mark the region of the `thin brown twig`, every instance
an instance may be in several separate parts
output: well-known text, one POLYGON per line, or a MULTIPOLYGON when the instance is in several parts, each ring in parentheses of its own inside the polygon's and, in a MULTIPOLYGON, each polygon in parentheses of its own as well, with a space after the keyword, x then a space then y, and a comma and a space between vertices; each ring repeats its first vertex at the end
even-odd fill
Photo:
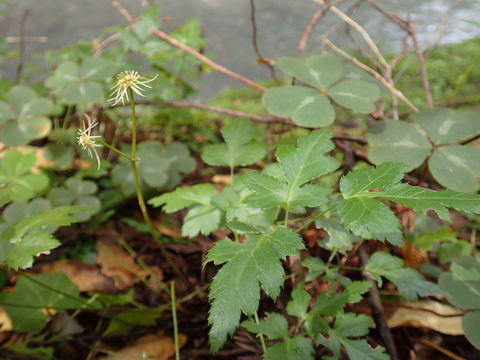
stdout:
POLYGON ((384 85, 391 94, 399 98, 403 102, 412 110, 415 112, 419 112, 419 109, 409 101, 401 91, 397 89, 388 81, 381 75, 378 72, 364 64, 355 58, 339 48, 335 45, 328 39, 323 39, 322 41, 338 54, 346 58, 356 66, 372 75, 376 79, 384 85))
POLYGON ((241 111, 231 109, 221 108, 200 104, 183 101, 137 101, 136 104, 139 105, 158 105, 175 107, 186 108, 190 108, 212 112, 222 114, 233 117, 246 118, 259 122, 264 122, 291 123, 290 119, 275 116, 273 115, 261 115, 248 113, 241 111))
POLYGON ((465 358, 461 357, 442 347, 427 340, 423 339, 417 339, 413 338, 415 339, 410 339, 414 342, 420 343, 429 347, 436 350, 436 351, 440 352, 445 355, 454 360, 465 360, 465 358))
POLYGON ((257 56, 256 62, 260 64, 264 64, 268 67, 271 74, 272 79, 277 83, 279 82, 276 75, 275 68, 272 64, 274 64, 272 60, 264 57, 261 52, 258 43, 257 35, 258 31, 257 28, 256 15, 256 11, 255 0, 250 0, 250 17, 252 28, 252 42, 254 50, 257 56))
MULTIPOLYGON (((261 91, 266 91, 267 89, 261 85, 241 75, 230 70, 206 57, 198 51, 191 47, 173 38, 164 32, 156 28, 155 28, 150 31, 155 35, 171 45, 180 49, 193 56, 213 69, 227 76, 237 80, 249 86, 261 91)), ((129 13, 117 0, 112 0, 112 4, 131 24, 135 24, 137 22, 136 18, 129 13)))
POLYGON ((409 27, 408 25, 409 32, 419 64, 419 69, 426 100, 427 100, 427 104, 428 108, 433 108, 434 106, 432 95, 430 88, 430 84, 428 78, 428 74, 425 62, 425 58, 422 50, 419 44, 416 34, 413 22, 409 22, 409 27))
POLYGON ((20 22, 19 27, 19 53, 15 79, 15 83, 18 83, 22 74, 23 70, 25 54, 25 42, 26 24, 29 12, 28 9, 23 11, 20 22))
MULTIPOLYGON (((384 310, 379 293, 376 281, 368 271, 363 271, 363 277, 371 283, 371 286, 369 292, 369 303, 372 310, 372 314, 376 324, 379 333, 384 342, 386 350, 390 353, 392 360, 400 360, 392 334, 386 320, 384 310)), ((364 245, 359 248, 359 254, 363 265, 366 265, 368 261, 368 255, 364 245)))

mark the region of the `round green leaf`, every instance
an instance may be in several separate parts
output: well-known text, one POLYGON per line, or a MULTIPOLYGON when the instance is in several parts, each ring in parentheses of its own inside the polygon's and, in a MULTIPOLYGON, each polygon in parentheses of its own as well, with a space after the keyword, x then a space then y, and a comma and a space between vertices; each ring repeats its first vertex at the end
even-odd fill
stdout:
POLYGON ((362 113, 368 113, 373 112, 375 108, 373 103, 380 98, 381 94, 379 88, 375 84, 361 80, 345 80, 335 85, 328 90, 328 94, 340 105, 352 110, 362 113))
POLYGON ((9 103, 12 104, 13 108, 17 114, 21 114, 23 109, 25 105, 34 100, 36 96, 35 92, 29 88, 24 86, 15 86, 9 90, 8 97, 9 103))
POLYGON ((452 145, 454 146, 444 146, 437 148, 428 163, 430 171, 434 178, 442 185, 451 190, 463 192, 477 192, 479 188, 480 170, 479 164, 480 156, 480 149, 469 146, 452 145))
POLYGON ((476 112, 458 112, 451 109, 443 108, 437 108, 433 109, 427 109, 415 114, 413 117, 416 122, 424 129, 435 144, 440 144, 456 142, 474 136, 480 132, 480 115, 476 112))
POLYGON ((178 172, 186 174, 192 172, 196 167, 196 162, 194 158, 190 154, 190 152, 185 144, 177 142, 172 142, 166 149, 165 154, 170 160, 170 168, 178 172))
POLYGON ((44 147, 44 155, 46 159, 52 161, 58 169, 64 169, 71 168, 74 156, 74 151, 72 147, 67 145, 51 143, 44 147))
POLYGON ((53 188, 48 194, 48 199, 54 204, 58 206, 62 206, 69 205, 73 203, 75 199, 75 196, 69 191, 63 188, 53 188))
POLYGON ((65 185, 69 191, 79 197, 86 195, 91 195, 97 192, 98 188, 95 182, 88 180, 83 180, 76 178, 73 177, 68 179, 65 183, 65 185))
POLYGON ((114 63, 105 59, 97 57, 93 57, 85 59, 80 67, 80 76, 82 79, 97 80, 103 80, 116 72, 116 67, 114 63))
POLYGON ((262 97, 262 102, 269 112, 275 115, 285 117, 291 117, 294 122, 298 125, 308 127, 319 127, 328 125, 333 122, 335 115, 334 111, 327 97, 319 93, 317 90, 301 86, 289 86, 287 87, 279 87, 268 89, 262 97))
POLYGON ((321 90, 326 90, 331 85, 340 79, 343 75, 343 66, 335 56, 327 54, 312 56, 306 59, 289 58, 285 57, 280 58, 276 61, 276 65, 283 71, 295 77, 304 82, 321 90))
POLYGON ((72 83, 66 86, 62 91, 62 95, 64 99, 68 104, 87 103, 102 103, 104 100, 104 94, 103 90, 100 85, 95 83, 89 82, 78 82, 76 83, 72 83))
POLYGON ((75 213, 75 217, 79 219, 81 221, 86 221, 90 219, 91 217, 99 212, 101 208, 101 203, 100 201, 97 197, 93 196, 86 196, 79 199, 75 203, 75 205, 85 207, 87 208, 87 210, 75 213))
POLYGON ((29 141, 47 136, 51 129, 51 120, 45 117, 41 117, 35 116, 37 117, 20 118, 18 122, 18 129, 29 141))
POLYGON ((11 119, 15 116, 12 112, 9 107, 5 102, 1 101, 0 104, 0 124, 5 122, 6 121, 11 119))
POLYGON ((408 171, 409 171, 421 165, 429 153, 431 148, 430 142, 413 126, 403 122, 394 120, 389 120, 376 123, 370 127, 366 136, 369 145, 368 152, 368 157, 373 163, 378 164, 386 162, 400 162, 408 165, 408 171))
POLYGON ((465 314, 462 320, 462 325, 466 336, 470 343, 480 350, 480 311, 473 311, 465 314))

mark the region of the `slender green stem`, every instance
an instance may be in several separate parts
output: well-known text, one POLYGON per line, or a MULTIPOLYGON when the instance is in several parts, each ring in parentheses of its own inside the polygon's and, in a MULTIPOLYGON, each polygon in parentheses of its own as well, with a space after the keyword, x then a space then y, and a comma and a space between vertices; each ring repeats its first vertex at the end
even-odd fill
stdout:
POLYGON ((159 247, 162 254, 165 258, 176 274, 183 279, 183 275, 179 268, 169 255, 163 243, 159 237, 155 228, 154 228, 148 212, 146 206, 141 187, 141 184, 137 164, 138 159, 136 157, 136 133, 137 133, 136 129, 137 121, 135 109, 135 104, 133 91, 130 87, 128 90, 132 112, 132 145, 130 158, 132 170, 134 177, 136 193, 139 206, 146 224, 153 239, 159 247))
POLYGON ((104 146, 114 152, 125 158, 130 161, 134 161, 136 160, 129 155, 125 153, 111 145, 106 142, 102 139, 98 138, 99 139, 95 139, 95 143, 96 142, 104 146))
POLYGON ((174 337, 175 354, 175 358, 176 360, 180 360, 179 344, 178 329, 177 314, 176 309, 176 305, 175 288, 174 281, 172 281, 171 284, 170 292, 171 300, 171 307, 173 323, 174 337))
POLYGON ((65 129, 69 126, 68 125, 70 119, 73 112, 73 107, 72 105, 68 105, 67 108, 64 118, 63 124, 62 128, 65 129))
POLYGON ((285 211, 284 223, 284 227, 287 228, 288 226, 289 210, 288 205, 285 211))
MULTIPOLYGON (((264 353, 265 353, 267 349, 266 348, 265 341, 263 336, 264 335, 260 333, 260 340, 263 352, 264 353)), ((255 312, 254 315, 254 317, 256 324, 259 324, 259 320, 257 312, 255 312)))
POLYGON ((334 208, 334 206, 332 206, 310 218, 309 220, 296 230, 297 234, 298 233, 302 231, 319 218, 323 216, 334 208))

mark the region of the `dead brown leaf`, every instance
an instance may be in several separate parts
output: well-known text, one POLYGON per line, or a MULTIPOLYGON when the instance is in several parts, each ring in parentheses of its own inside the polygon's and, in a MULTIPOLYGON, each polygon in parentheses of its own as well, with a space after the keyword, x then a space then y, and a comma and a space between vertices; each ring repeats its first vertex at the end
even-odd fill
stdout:
POLYGON ((402 253, 404 261, 406 266, 411 268, 418 269, 421 265, 423 263, 427 261, 427 254, 425 251, 421 250, 412 244, 408 241, 404 241, 402 248, 402 253))
POLYGON ((212 176, 212 181, 213 183, 222 184, 227 186, 231 184, 232 178, 230 175, 217 175, 219 174, 212 176))
POLYGON ((460 310, 449 305, 444 304, 434 301, 429 300, 413 303, 401 303, 406 307, 398 307, 387 321, 390 328, 404 326, 427 328, 434 330, 444 334, 453 335, 463 335, 464 333, 461 322, 463 314, 460 310))
MULTIPOLYGON (((106 357, 102 357, 101 360, 131 360, 136 359, 163 360, 167 360, 175 353, 175 349, 173 339, 161 333, 156 334, 149 334, 141 337, 132 344, 125 347, 118 351, 111 354, 106 357)), ((186 343, 187 337, 183 334, 179 334, 179 346, 181 347, 186 343)))
POLYGON ((116 288, 121 289, 127 289, 134 285, 141 279, 145 279, 149 274, 149 272, 138 265, 130 255, 115 241, 108 239, 103 239, 96 242, 96 249, 98 254, 95 260, 97 264, 101 266, 101 273, 113 279, 116 288))
POLYGON ((79 287, 80 291, 106 293, 116 293, 126 290, 123 288, 118 288, 116 287, 112 278, 108 277, 101 273, 100 268, 74 260, 60 260, 44 264, 40 267, 40 271, 46 273, 62 272, 74 283, 79 287))
POLYGON ((4 332, 11 331, 12 329, 12 324, 10 319, 4 310, 3 307, 0 306, 0 332, 4 332))

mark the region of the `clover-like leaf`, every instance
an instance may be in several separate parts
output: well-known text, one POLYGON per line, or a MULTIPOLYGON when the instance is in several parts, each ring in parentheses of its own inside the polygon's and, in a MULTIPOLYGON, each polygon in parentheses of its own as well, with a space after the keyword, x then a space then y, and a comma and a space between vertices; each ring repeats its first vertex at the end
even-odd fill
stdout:
POLYGON ((204 148, 202 154, 202 160, 210 165, 221 166, 228 166, 232 169, 237 166, 244 166, 252 164, 260 160, 265 154, 265 146, 258 142, 252 141, 254 134, 254 129, 250 120, 244 119, 237 119, 229 125, 223 127, 221 131, 226 144, 221 144, 209 145, 204 148))
MULTIPOLYGON (((196 161, 190 154, 189 150, 184 144, 175 142, 170 144, 166 147, 157 141, 149 140, 139 144, 137 148, 137 156, 139 160, 137 164, 141 181, 146 185, 150 187, 170 189, 177 185, 181 178, 181 174, 189 173, 195 169, 196 165, 196 161)), ((124 158, 120 158, 119 163, 112 168, 112 182, 121 188, 122 192, 128 195, 135 193, 135 183, 133 174, 131 168, 130 162, 124 158)), ((128 153, 130 150, 130 145, 122 146, 123 151, 128 153)))
POLYGON ((451 109, 443 108, 437 108, 433 109, 427 109, 417 113, 413 117, 414 121, 418 123, 426 132, 431 140, 436 144, 454 143, 474 136, 480 133, 480 117, 478 113, 469 111, 459 112, 451 109))
POLYGON ((411 125, 404 122, 392 120, 378 122, 368 129, 367 140, 369 145, 368 152, 368 157, 373 163, 378 164, 386 162, 400 162, 408 165, 408 171, 409 171, 421 165, 428 155, 431 149, 431 145, 427 138, 424 137, 421 132, 411 125))
MULTIPOLYGON (((51 209, 52 205, 50 201, 46 199, 42 198, 36 198, 29 202, 14 202, 9 204, 5 209, 3 213, 3 218, 4 222, 0 224, 0 233, 6 228, 15 223, 23 219, 31 217, 39 212, 46 210, 51 209)), ((53 233, 56 229, 56 227, 42 229, 42 232, 53 233)))
POLYGON ((49 200, 56 206, 75 205, 85 207, 86 210, 76 213, 75 216, 81 221, 86 221, 99 212, 101 208, 101 201, 94 195, 98 189, 97 185, 93 181, 87 180, 82 180, 78 178, 72 177, 65 181, 64 186, 52 189, 48 195, 49 200))
POLYGON ((480 177, 480 168, 479 164, 480 154, 480 149, 472 146, 450 145, 452 146, 442 146, 436 149, 428 162, 430 172, 439 183, 449 189, 462 192, 478 192, 480 185, 479 181, 480 177))
POLYGON ((8 91, 7 98, 7 102, 0 101, 0 141, 8 146, 16 146, 28 144, 30 141, 45 137, 51 131, 51 121, 47 116, 52 109, 52 105, 50 101, 46 99, 38 97, 33 90, 23 86, 15 86, 8 91))
POLYGON ((14 150, 8 150, 0 160, 0 184, 4 184, 0 191, 0 207, 8 202, 13 201, 24 201, 30 199, 36 194, 44 190, 48 185, 48 177, 42 173, 31 173, 32 168, 35 166, 37 159, 34 151, 28 150, 24 153, 14 150))
POLYGON ((276 87, 268 89, 262 97, 262 103, 267 110, 273 115, 290 118, 299 126, 310 127, 320 127, 330 125, 333 121, 335 117, 335 112, 328 98, 314 89, 301 86, 290 86, 286 87, 276 87))
POLYGON ((321 127, 331 124, 335 117, 335 112, 330 99, 345 107, 357 112, 368 113, 374 110, 374 103, 381 95, 377 85, 371 82, 355 79, 342 79, 344 72, 342 63, 335 57, 331 55, 316 55, 305 59, 293 58, 279 58, 276 63, 284 72, 296 78, 313 87, 297 86, 276 87, 268 89, 262 96, 262 103, 269 112, 278 116, 290 118, 299 126, 310 127, 321 127))
POLYGON ((46 86, 52 88, 55 93, 62 98, 65 103, 69 104, 104 103, 104 91, 99 82, 106 79, 116 72, 116 66, 112 61, 97 57, 85 58, 80 65, 70 61, 63 62, 59 65, 52 76, 46 80, 46 86))

